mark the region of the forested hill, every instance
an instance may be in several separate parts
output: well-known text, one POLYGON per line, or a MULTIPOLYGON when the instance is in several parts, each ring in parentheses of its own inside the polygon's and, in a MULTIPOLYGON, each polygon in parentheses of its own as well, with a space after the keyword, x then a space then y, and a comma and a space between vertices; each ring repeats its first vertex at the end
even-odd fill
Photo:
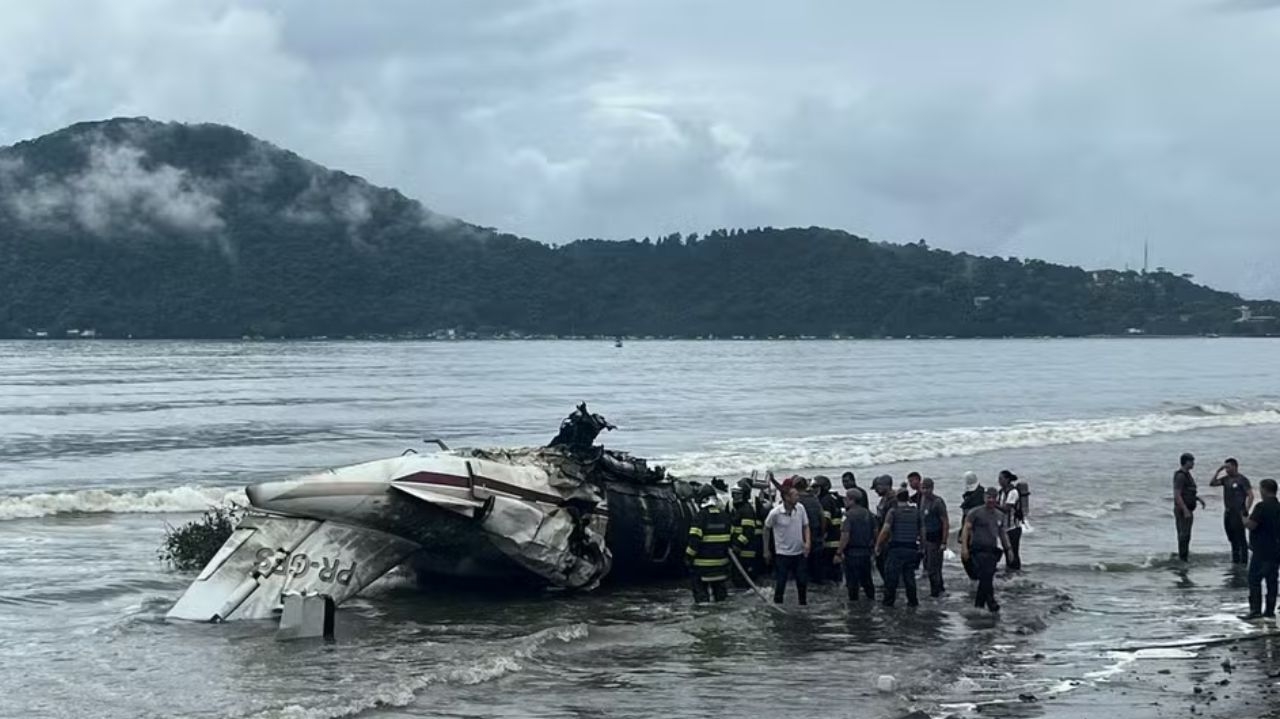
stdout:
MULTIPOLYGON (((477 334, 716 336, 972 336, 1122 334, 1131 329, 1172 334, 1280 332, 1272 321, 1236 322, 1240 297, 1200 286, 1174 274, 1082 270, 1033 260, 986 258, 907 245, 883 244, 829 229, 739 229, 638 241, 585 240, 553 247, 437 215, 399 193, 329 170, 229 127, 121 119, 77 125, 0 150, 0 336, 65 335, 68 330, 93 328, 100 337, 180 337, 420 335, 447 328, 477 334)), ((1280 315, 1275 303, 1251 303, 1254 315, 1280 315)))

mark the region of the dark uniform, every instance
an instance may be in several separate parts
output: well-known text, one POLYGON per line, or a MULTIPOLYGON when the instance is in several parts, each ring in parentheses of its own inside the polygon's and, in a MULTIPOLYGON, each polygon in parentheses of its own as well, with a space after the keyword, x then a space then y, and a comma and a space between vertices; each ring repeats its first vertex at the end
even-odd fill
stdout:
POLYGON ((1264 494, 1262 500, 1254 505, 1249 521, 1254 526, 1251 535, 1253 554, 1248 573, 1250 617, 1260 616, 1274 618, 1277 599, 1277 579, 1280 574, 1280 502, 1275 497, 1264 494), (1266 583, 1265 611, 1263 607, 1263 587, 1266 583))
POLYGON ((1224 529, 1232 550, 1233 563, 1248 564, 1249 545, 1246 534, 1245 523, 1247 516, 1246 506, 1248 494, 1251 489, 1251 482, 1242 474, 1223 476, 1220 481, 1223 489, 1224 529))
MULTIPOLYGON (((957 542, 963 532, 963 521, 971 510, 981 507, 985 504, 985 488, 980 484, 976 484, 973 489, 965 491, 962 496, 961 507, 962 518, 960 528, 957 532, 957 542)), ((979 579, 972 558, 962 561, 962 565, 966 573, 971 580, 979 579)))
POLYGON ((908 502, 899 501, 886 515, 885 525, 889 532, 889 542, 886 554, 883 605, 892 607, 896 600, 896 592, 900 580, 904 584, 908 606, 918 606, 916 573, 920 557, 920 545, 921 521, 919 509, 908 502))
POLYGON ((1196 482, 1188 470, 1181 468, 1175 472, 1173 479, 1173 493, 1182 497, 1183 503, 1188 511, 1186 515, 1179 511, 1175 501, 1174 510, 1179 559, 1184 562, 1188 561, 1189 555, 1189 548, 1194 520, 1194 511, 1199 500, 1196 482))
MULTIPOLYGON (((760 575, 762 558, 762 541, 761 522, 757 519, 755 503, 741 495, 739 500, 733 504, 733 523, 731 533, 733 541, 733 547, 744 568, 753 578, 760 575)), ((733 572, 735 586, 746 587, 747 583, 738 572, 733 572)))
MULTIPOLYGON (((892 491, 879 497, 879 501, 874 513, 876 521, 876 533, 878 537, 888 512, 897 502, 896 497, 892 491)), ((887 558, 887 554, 881 553, 876 555, 874 562, 877 570, 883 581, 886 577, 885 570, 885 563, 887 558)), ((873 488, 877 485, 873 481, 873 488)), ((888 486, 892 487, 891 482, 888 486)))
POLYGON ((944 522, 947 517, 947 509, 945 501, 936 494, 927 498, 922 496, 919 505, 924 532, 923 554, 925 572, 929 580, 931 596, 936 597, 945 592, 942 571, 943 557, 947 539, 942 532, 944 522))
POLYGON ((720 507, 712 505, 703 507, 690 527, 686 553, 688 563, 692 570, 692 589, 696 602, 706 602, 711 595, 717 602, 727 598, 727 582, 731 569, 729 555, 732 532, 728 516, 720 507))
POLYGON ((822 507, 822 516, 828 522, 827 529, 822 549, 822 567, 827 573, 828 579, 838 585, 842 579, 842 573, 840 564, 836 562, 835 558, 839 548, 843 518, 843 511, 842 502, 833 494, 829 492, 823 492, 819 497, 822 507))
POLYGON ((807 568, 809 581, 814 584, 823 584, 828 580, 829 576, 823 564, 824 558, 824 552, 820 543, 824 539, 823 526, 824 509, 821 502, 811 491, 807 490, 800 493, 798 503, 808 516, 812 545, 812 549, 807 559, 807 568))
POLYGON ((858 600, 860 588, 868 600, 874 599, 874 586, 872 580, 871 567, 876 535, 876 524, 874 516, 864 507, 855 503, 846 511, 841 529, 842 533, 848 537, 844 552, 844 573, 849 599, 858 600))
POLYGON ((997 566, 1004 551, 1003 535, 1007 536, 1007 516, 999 508, 984 506, 971 510, 965 520, 971 527, 969 551, 978 583, 974 606, 980 608, 986 607, 992 611, 998 611, 999 606, 995 599, 993 581, 997 566))

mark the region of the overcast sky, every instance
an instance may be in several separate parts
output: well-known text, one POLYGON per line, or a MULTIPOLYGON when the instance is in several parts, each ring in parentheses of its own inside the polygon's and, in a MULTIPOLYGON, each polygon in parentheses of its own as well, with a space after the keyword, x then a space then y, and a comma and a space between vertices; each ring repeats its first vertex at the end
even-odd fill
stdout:
POLYGON ((0 0, 0 144, 10 144, 78 121, 123 115, 231 124, 324 164, 403 191, 436 211, 552 243, 587 237, 618 238, 741 226, 825 225, 888 241, 926 240, 937 247, 1101 267, 1141 266, 1143 239, 1150 239, 1152 262, 1250 296, 1280 297, 1280 0, 879 1, 679 0, 593 1, 351 0, 0 0))

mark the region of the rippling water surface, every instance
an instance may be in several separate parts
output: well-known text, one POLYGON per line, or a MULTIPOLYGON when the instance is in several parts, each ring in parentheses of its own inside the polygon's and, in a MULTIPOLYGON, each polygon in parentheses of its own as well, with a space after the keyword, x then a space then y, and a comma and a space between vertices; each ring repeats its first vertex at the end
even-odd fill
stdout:
POLYGON ((1198 515, 1190 569, 1172 564, 1171 475, 1180 451, 1197 453, 1202 485, 1223 457, 1234 454, 1252 478, 1280 475, 1280 381, 1276 343, 1262 340, 1127 340, 792 342, 505 343, 0 343, 0 667, 0 715, 85 717, 600 716, 890 716, 908 709, 1009 716, 1081 715, 1108 696, 1138 707, 1160 691, 1133 678, 1136 665, 1191 660, 1195 653, 1132 647, 1243 633, 1244 579, 1228 565, 1217 494, 1205 489, 1210 508, 1198 515), (1005 608, 999 619, 966 608, 969 585, 955 565, 946 567, 951 596, 912 611, 850 606, 836 591, 819 591, 810 608, 777 614, 746 594, 717 609, 695 608, 680 583, 603 591, 588 596, 489 596, 389 577, 340 613, 336 644, 278 643, 264 624, 190 625, 162 619, 192 576, 167 572, 155 557, 166 523, 179 523, 251 482, 392 455, 434 436, 458 445, 542 444, 580 399, 621 427, 606 443, 660 461, 682 475, 735 475, 755 469, 904 474, 914 468, 937 479, 940 493, 958 507, 961 472, 972 468, 986 480, 1006 466, 1033 483, 1031 531, 1024 540, 1025 571, 997 584, 1005 608), (876 694, 871 683, 878 674, 894 674, 902 685, 895 694, 876 694))

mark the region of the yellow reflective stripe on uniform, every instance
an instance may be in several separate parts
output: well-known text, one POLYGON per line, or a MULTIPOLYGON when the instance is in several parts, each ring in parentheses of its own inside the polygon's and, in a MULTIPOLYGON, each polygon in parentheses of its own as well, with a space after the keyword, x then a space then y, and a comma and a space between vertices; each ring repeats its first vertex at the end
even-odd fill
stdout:
POLYGON ((694 567, 711 567, 709 568, 723 567, 727 566, 730 561, 726 558, 719 559, 695 559, 693 563, 694 567))
POLYGON ((836 540, 825 541, 824 546, 826 548, 834 548, 838 549, 840 542, 836 540))
POLYGON ((832 519, 832 514, 828 511, 823 511, 822 513, 822 517, 828 519, 828 520, 832 519))
POLYGON ((691 526, 689 530, 689 535, 703 537, 703 530, 699 527, 695 526, 691 526))
POLYGON ((750 541, 745 534, 738 534, 736 538, 737 538, 739 544, 746 545, 750 543, 750 541))
POLYGON ((739 520, 739 524, 742 526, 757 526, 756 520, 751 518, 745 518, 745 517, 739 520))
POLYGON ((755 558, 758 554, 753 550, 743 550, 739 552, 739 557, 746 559, 755 558))
POLYGON ((718 543, 728 543, 731 539, 731 534, 710 534, 703 536, 702 542, 711 544, 718 543))
POLYGON ((698 553, 694 547, 690 546, 686 548, 686 554, 692 557, 696 557, 698 553))

